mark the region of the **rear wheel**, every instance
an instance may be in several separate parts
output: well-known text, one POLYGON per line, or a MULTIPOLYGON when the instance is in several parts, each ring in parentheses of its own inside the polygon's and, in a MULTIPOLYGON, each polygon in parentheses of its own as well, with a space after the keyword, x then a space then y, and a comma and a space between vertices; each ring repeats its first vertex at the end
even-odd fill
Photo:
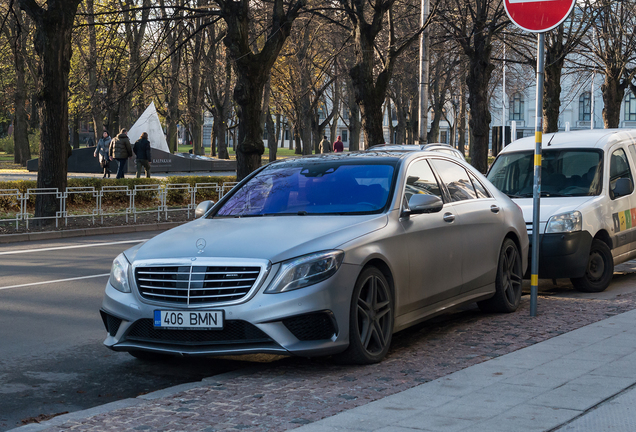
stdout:
POLYGON ((577 291, 584 292, 602 292, 608 287, 613 277, 614 267, 613 257, 610 249, 605 242, 598 239, 593 239, 590 250, 588 262, 584 276, 580 278, 572 278, 571 281, 577 291))
POLYGON ((383 274, 376 267, 368 267, 362 271, 356 282, 352 298, 350 310, 349 337, 349 347, 335 358, 341 362, 352 364, 370 364, 379 362, 384 358, 388 351, 392 336, 394 315, 393 299, 389 285, 383 274))
POLYGON ((494 296, 489 299, 478 302, 479 308, 484 312, 513 312, 518 308, 521 296, 523 275, 522 268, 522 261, 516 243, 512 240, 508 238, 503 243, 500 253, 495 284, 496 286, 496 292, 494 296))

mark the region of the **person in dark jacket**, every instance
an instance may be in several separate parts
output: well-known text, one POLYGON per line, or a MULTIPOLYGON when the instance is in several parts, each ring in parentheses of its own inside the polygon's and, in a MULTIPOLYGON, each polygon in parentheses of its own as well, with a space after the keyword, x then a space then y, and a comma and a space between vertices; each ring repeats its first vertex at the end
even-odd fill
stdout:
POLYGON ((99 156, 99 161, 104 173, 104 179, 108 175, 109 179, 111 172, 109 168, 109 164, 112 159, 109 155, 109 147, 111 140, 108 132, 104 130, 103 136, 99 141, 94 153, 94 157, 99 156))
POLYGON ((148 134, 145 132, 143 132, 140 137, 135 143, 133 147, 133 151, 136 156, 136 177, 140 178, 142 170, 142 166, 145 170, 146 174, 146 178, 150 178, 151 147, 148 138, 148 134))
POLYGON ((124 127, 117 136, 111 142, 109 148, 109 156, 113 158, 117 159, 119 165, 116 178, 119 179, 124 178, 127 159, 133 155, 130 141, 127 135, 127 131, 124 127))

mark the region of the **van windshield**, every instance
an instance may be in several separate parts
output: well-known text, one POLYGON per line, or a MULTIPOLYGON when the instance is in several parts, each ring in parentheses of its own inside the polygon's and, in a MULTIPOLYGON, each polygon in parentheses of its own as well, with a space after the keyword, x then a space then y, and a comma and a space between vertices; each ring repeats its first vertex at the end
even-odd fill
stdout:
MULTIPOLYGON (((602 167, 602 151, 598 150, 576 149, 555 150, 542 150, 541 185, 541 195, 550 197, 569 196, 592 196, 599 195, 601 191, 602 167)), ((534 154, 531 150, 523 152, 505 153, 499 155, 488 173, 487 177, 498 189, 512 198, 524 198, 533 196, 534 154)))

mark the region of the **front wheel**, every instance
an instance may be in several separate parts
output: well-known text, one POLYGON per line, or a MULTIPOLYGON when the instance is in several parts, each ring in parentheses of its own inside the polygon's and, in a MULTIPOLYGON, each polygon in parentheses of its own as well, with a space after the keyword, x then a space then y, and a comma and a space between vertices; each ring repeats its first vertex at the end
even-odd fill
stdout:
POLYGON ((580 278, 572 278, 571 281, 574 287, 577 291, 591 293, 604 291, 609 285, 613 277, 614 267, 613 257, 610 249, 605 242, 595 239, 592 242, 586 271, 584 276, 580 278))
POLYGON ((393 312, 394 308, 393 299, 389 285, 382 272, 374 267, 365 268, 358 278, 354 289, 350 309, 349 336, 349 347, 335 358, 341 362, 349 364, 370 364, 379 362, 387 355, 393 332, 394 316, 393 312))
POLYGON ((496 288, 495 295, 489 299, 478 302, 479 308, 484 312, 499 312, 508 313, 513 312, 518 308, 520 301, 522 289, 522 281, 523 277, 521 256, 515 242, 507 237, 504 242, 500 252, 495 284, 496 288))

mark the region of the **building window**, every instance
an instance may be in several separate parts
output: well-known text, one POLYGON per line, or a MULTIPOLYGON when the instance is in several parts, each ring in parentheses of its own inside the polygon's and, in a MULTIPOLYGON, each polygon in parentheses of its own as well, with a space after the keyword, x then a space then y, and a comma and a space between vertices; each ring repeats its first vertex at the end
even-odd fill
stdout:
POLYGON ((342 131, 341 129, 341 134, 342 142, 344 143, 348 141, 348 131, 347 129, 343 129, 342 131))
POLYGON ((348 120, 350 115, 348 109, 344 109, 342 115, 343 113, 343 117, 341 117, 345 120, 348 120))
POLYGON ((515 93, 510 100, 510 104, 509 120, 524 120, 524 99, 522 93, 515 93))
POLYGON ((591 96, 590 92, 584 92, 579 99, 579 121, 591 121, 591 96))
POLYGON ((636 121, 636 96, 630 91, 625 102, 625 121, 636 121))
POLYGON ((448 131, 440 131, 440 142, 443 143, 448 143, 448 131))

